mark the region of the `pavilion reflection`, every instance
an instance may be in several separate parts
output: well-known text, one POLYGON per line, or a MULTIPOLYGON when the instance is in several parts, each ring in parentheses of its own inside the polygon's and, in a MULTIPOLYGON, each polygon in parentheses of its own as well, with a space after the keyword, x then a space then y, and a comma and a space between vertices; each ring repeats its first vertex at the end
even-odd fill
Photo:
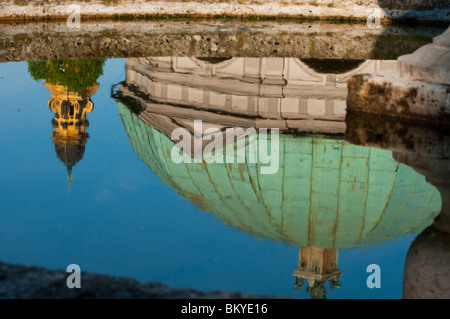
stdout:
POLYGON ((295 278, 296 276, 295 287, 302 289, 305 279, 307 280, 308 284, 307 291, 310 295, 312 299, 325 299, 327 294, 326 287, 326 283, 329 283, 330 292, 333 293, 334 287, 340 287, 341 283, 340 279, 341 272, 338 268, 338 248, 303 247, 299 248, 299 263, 297 268, 294 272, 295 278))
MULTIPOLYGON (((276 96, 277 102, 267 102, 282 106, 286 99, 295 100, 293 112, 288 120, 280 114, 270 114, 278 108, 268 109, 263 108, 265 98, 276 98, 261 92, 261 78, 244 88, 233 78, 220 78, 220 85, 214 83, 210 76, 204 74, 196 80, 209 85, 202 87, 195 81, 188 82, 180 71, 177 84, 173 68, 167 67, 168 74, 156 72, 161 70, 154 60, 128 59, 127 64, 127 80, 119 84, 114 96, 118 102, 119 113, 133 148, 138 155, 162 181, 198 207, 215 215, 226 224, 256 236, 300 247, 298 268, 294 271, 297 287, 308 281, 307 290, 312 298, 326 298, 326 283, 331 287, 340 285, 340 271, 338 267, 338 250, 377 244, 410 234, 417 234, 432 223, 441 208, 441 199, 438 191, 413 169, 393 159, 391 151, 354 145, 344 140, 345 114, 320 112, 322 103, 325 107, 331 97, 319 86, 313 93, 310 84, 294 83, 300 93, 276 96), (250 135, 240 135, 234 143, 234 148, 244 147, 246 160, 242 163, 210 162, 176 164, 170 155, 176 141, 171 140, 171 132, 177 128, 185 128, 194 137, 198 133, 194 129, 194 120, 203 120, 205 128, 216 127, 222 132, 231 127, 254 128, 278 128, 282 133, 279 137, 279 170, 274 174, 261 174, 258 168, 263 164, 250 162, 250 135), (227 97, 222 107, 215 106, 210 97, 219 94, 231 96, 230 101, 246 101, 248 107, 258 100, 255 117, 250 111, 226 106, 227 97), (302 102, 307 99, 307 108, 301 108, 302 102), (191 92, 199 95, 192 99, 191 92), (191 104, 191 99, 199 101, 191 104)), ((265 92, 289 85, 289 80, 281 81, 272 78, 265 92)), ((246 60, 240 62, 234 57, 234 63, 245 66, 246 60)))

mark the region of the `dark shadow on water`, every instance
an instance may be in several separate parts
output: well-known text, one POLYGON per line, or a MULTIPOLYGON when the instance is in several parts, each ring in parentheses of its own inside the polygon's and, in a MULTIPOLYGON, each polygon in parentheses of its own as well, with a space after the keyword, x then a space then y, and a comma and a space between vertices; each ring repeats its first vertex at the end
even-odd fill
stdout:
POLYGON ((308 58, 306 59, 304 58, 300 60, 316 72, 321 73, 340 74, 348 72, 360 66, 365 60, 340 59, 326 59, 308 58))
POLYGON ((392 150, 394 159, 411 167, 426 178, 428 182, 436 187, 440 193, 442 203, 440 212, 432 224, 417 237, 410 247, 405 263, 403 287, 403 298, 437 298, 450 299, 450 178, 450 127, 446 125, 431 125, 427 123, 407 121, 376 115, 348 112, 346 119, 347 129, 345 135, 346 140, 354 144, 392 150))

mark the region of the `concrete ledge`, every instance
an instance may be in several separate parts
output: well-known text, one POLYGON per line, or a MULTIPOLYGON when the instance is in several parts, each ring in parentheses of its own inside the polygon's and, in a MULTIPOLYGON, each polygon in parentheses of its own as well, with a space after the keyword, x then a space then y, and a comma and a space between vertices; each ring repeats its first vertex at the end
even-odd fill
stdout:
POLYGON ((42 0, 29 1, 17 0, 2 0, 0 4, 0 20, 66 19, 72 12, 68 5, 75 4, 80 5, 82 18, 110 18, 116 16, 154 16, 169 15, 174 16, 181 15, 193 17, 212 17, 217 16, 248 17, 252 16, 261 17, 316 17, 321 19, 334 18, 343 18, 355 20, 364 20, 375 14, 383 21, 392 21, 406 19, 416 19, 422 21, 450 21, 450 5, 442 1, 408 0, 410 1, 390 0, 371 1, 367 0, 273 0, 227 0, 178 1, 168 0, 163 1, 127 0, 97 0, 71 1, 63 0, 50 2, 42 0), (382 9, 377 9, 378 5, 382 9))

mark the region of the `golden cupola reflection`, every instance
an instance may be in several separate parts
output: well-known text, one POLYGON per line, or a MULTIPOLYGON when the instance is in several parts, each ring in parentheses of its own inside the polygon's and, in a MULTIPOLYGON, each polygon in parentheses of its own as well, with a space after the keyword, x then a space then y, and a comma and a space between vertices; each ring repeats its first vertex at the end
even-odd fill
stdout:
POLYGON ((295 286, 300 289, 302 288, 305 278, 308 282, 308 286, 306 290, 310 295, 312 299, 322 299, 326 298, 326 282, 328 281, 332 293, 334 287, 340 287, 339 277, 342 275, 338 268, 338 249, 334 248, 305 247, 301 247, 299 251, 299 261, 297 269, 293 272, 296 279, 295 286))
POLYGON ((55 147, 58 158, 66 165, 68 173, 69 189, 70 192, 70 182, 72 178, 72 167, 82 159, 84 155, 86 141, 88 137, 88 133, 86 133, 86 128, 89 124, 86 118, 86 113, 93 111, 94 105, 90 98, 95 93, 99 86, 97 82, 82 92, 84 93, 69 91, 67 86, 51 84, 47 82, 43 84, 51 91, 51 97, 48 102, 49 109, 56 114, 51 122, 55 130, 51 134, 55 147))
POLYGON ((104 59, 87 59, 85 60, 63 60, 41 61, 32 61, 28 62, 28 71, 33 79, 37 81, 45 80, 44 85, 48 88, 51 93, 51 97, 48 102, 49 109, 55 113, 52 123, 55 129, 51 136, 53 140, 58 158, 64 163, 68 170, 69 192, 70 186, 72 167, 82 159, 84 154, 86 141, 88 137, 86 130, 88 123, 85 115, 93 110, 93 104, 90 98, 96 91, 100 85, 96 82, 103 72, 104 59))

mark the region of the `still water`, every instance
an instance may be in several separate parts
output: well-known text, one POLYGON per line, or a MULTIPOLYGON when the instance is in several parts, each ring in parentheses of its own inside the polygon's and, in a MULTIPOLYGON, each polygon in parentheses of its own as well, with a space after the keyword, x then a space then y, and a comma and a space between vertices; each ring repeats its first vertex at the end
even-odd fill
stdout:
MULTIPOLYGON (((395 68, 395 60, 351 60, 322 68, 319 60, 287 58, 196 58, 170 56, 46 62, 12 62, 0 64, 1 119, 0 158, 0 261, 63 270, 70 264, 77 264, 86 272, 131 277, 141 282, 158 281, 170 286, 203 290, 225 290, 300 298, 401 298, 405 257, 413 239, 434 220, 441 207, 440 193, 412 168, 393 159, 391 151, 351 144, 344 140, 346 79, 353 74, 395 68), (279 128, 279 162, 276 174, 260 174, 258 163, 174 163, 170 154, 174 144, 169 133, 179 127, 192 133, 194 120, 202 120, 206 127, 217 127, 222 133, 226 127, 279 128), (381 288, 369 289, 366 283, 370 264, 379 264, 381 271, 381 288)), ((248 143, 244 147, 248 159, 248 143)))

